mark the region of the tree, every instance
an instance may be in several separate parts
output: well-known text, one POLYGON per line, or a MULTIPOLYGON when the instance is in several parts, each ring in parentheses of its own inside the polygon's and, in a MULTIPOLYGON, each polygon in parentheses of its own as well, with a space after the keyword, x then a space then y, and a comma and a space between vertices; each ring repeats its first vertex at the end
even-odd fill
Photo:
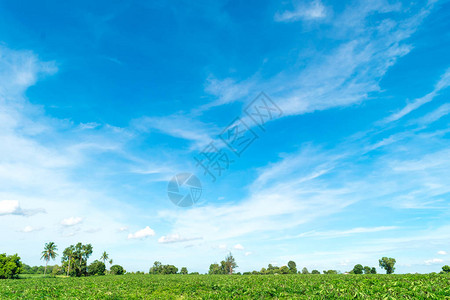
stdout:
POLYGON ((90 244, 83 245, 82 243, 77 243, 76 246, 72 245, 66 248, 63 253, 62 261, 63 265, 67 265, 68 270, 67 272, 68 276, 74 275, 78 277, 87 275, 87 261, 93 251, 92 245, 90 244), (71 267, 73 267, 71 272, 70 273, 71 267))
POLYGON ((220 265, 216 263, 210 265, 208 274, 213 275, 224 274, 222 269, 220 265))
POLYGON ((370 273, 373 274, 377 274, 376 268, 374 267, 372 267, 370 273))
POLYGON ((54 260, 58 254, 56 253, 57 249, 57 247, 55 243, 53 242, 48 242, 50 243, 46 243, 44 247, 44 251, 42 251, 42 254, 41 259, 44 259, 46 263, 44 272, 44 276, 45 276, 47 268, 48 261, 51 259, 54 260))
POLYGON ((157 261, 156 260, 151 268, 150 267, 149 273, 152 274, 161 274, 162 272, 162 267, 163 269, 161 262, 157 261))
POLYGON ((448 273, 450 273, 450 266, 446 265, 442 267, 443 272, 448 273))
POLYGON ((323 274, 335 274, 339 273, 335 270, 327 270, 329 271, 323 270, 323 274))
POLYGON ((238 266, 234 258, 230 252, 228 256, 225 259, 225 265, 226 269, 225 269, 228 274, 232 274, 234 271, 238 266))
POLYGON ((105 266, 107 260, 109 260, 109 256, 106 251, 104 251, 101 256, 100 259, 101 260, 102 260, 105 266))
POLYGON ((106 268, 104 263, 98 260, 96 260, 90 264, 87 269, 89 275, 105 275, 105 272, 106 268))
POLYGON ((394 273, 395 269, 394 264, 395 266, 396 260, 393 258, 383 257, 383 258, 379 260, 379 265, 381 268, 386 270, 386 274, 390 274, 394 273))
POLYGON ((180 271, 180 274, 187 275, 188 273, 188 271, 186 267, 182 267, 180 271))
POLYGON ((309 274, 309 272, 305 266, 302 270, 302 274, 306 274, 304 275, 309 274))
POLYGON ((122 275, 126 273, 126 272, 122 266, 118 265, 113 265, 112 267, 111 265, 110 271, 112 275, 122 275))
POLYGON ((288 264, 288 268, 289 266, 290 273, 295 274, 297 273, 296 263, 293 261, 289 261, 288 264))
POLYGON ((311 273, 312 274, 320 274, 320 271, 316 270, 312 270, 311 273))
POLYGON ((0 254, 0 279, 8 279, 15 278, 21 273, 22 269, 22 264, 20 260, 20 257, 16 254, 7 256, 5 252, 4 254, 0 254))
POLYGON ((74 263, 74 255, 75 249, 73 245, 72 245, 68 247, 63 251, 63 255, 62 260, 63 266, 67 265, 67 276, 71 275, 70 274, 70 268, 74 263))
POLYGON ((280 271, 281 274, 289 274, 290 272, 289 268, 286 266, 282 266, 279 271, 280 271))
POLYGON ((363 266, 360 264, 356 264, 358 265, 355 265, 352 271, 355 274, 363 274, 363 266))

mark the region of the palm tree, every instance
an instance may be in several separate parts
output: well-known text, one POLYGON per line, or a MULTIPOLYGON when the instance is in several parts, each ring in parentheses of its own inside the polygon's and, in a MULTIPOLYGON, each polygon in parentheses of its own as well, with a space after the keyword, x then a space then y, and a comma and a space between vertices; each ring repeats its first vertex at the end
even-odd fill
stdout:
POLYGON ((44 251, 42 251, 42 254, 41 259, 44 259, 46 262, 44 273, 44 277, 45 276, 48 262, 50 259, 54 260, 58 254, 56 253, 57 249, 57 247, 55 243, 54 242, 50 242, 45 244, 44 251))
POLYGON ((109 256, 106 252, 105 250, 100 258, 100 261, 101 259, 104 263, 105 265, 105 263, 109 258, 109 256))

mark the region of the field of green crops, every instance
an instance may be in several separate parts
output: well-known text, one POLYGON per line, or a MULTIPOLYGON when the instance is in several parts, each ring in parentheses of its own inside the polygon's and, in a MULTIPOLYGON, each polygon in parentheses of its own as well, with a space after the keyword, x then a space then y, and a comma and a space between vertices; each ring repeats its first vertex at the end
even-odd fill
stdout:
POLYGON ((330 298, 351 299, 355 298, 362 299, 450 299, 450 275, 429 275, 278 275, 259 276, 255 275, 242 276, 212 275, 134 275, 73 278, 31 278, 8 280, 0 280, 0 299, 224 299, 237 298, 260 299, 269 298, 292 299, 323 299, 330 298))

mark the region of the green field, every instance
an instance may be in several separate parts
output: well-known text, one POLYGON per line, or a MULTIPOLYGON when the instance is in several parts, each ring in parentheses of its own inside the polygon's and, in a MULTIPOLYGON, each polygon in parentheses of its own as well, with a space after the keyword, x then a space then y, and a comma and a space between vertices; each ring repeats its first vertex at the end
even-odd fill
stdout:
POLYGON ((330 298, 351 299, 355 298, 362 299, 450 299, 450 276, 441 274, 427 275, 268 275, 264 276, 258 275, 237 276, 219 275, 147 275, 97 276, 78 278, 45 278, 33 277, 0 281, 0 299, 224 299, 237 298, 260 299, 269 298, 292 299, 325 299, 330 298))

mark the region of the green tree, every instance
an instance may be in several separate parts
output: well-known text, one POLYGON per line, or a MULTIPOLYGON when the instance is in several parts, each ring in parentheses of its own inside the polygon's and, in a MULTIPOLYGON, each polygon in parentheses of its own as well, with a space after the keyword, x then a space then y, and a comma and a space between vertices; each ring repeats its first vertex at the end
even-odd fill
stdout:
POLYGON ((394 258, 382 257, 379 261, 379 265, 381 268, 386 270, 386 274, 390 274, 394 273, 395 269, 394 264, 395 266, 396 261, 394 258))
POLYGON ((187 275, 188 273, 188 271, 186 267, 182 267, 180 271, 180 274, 187 275))
POLYGON ((282 266, 279 271, 281 274, 289 274, 290 272, 289 268, 286 266, 282 266))
POLYGON ((376 268, 374 267, 372 267, 371 270, 371 272, 369 273, 373 274, 377 274, 376 268))
POLYGON ((157 261, 156 260, 151 268, 150 267, 149 274, 162 274, 162 271, 163 267, 161 263, 162 262, 157 261))
POLYGON ((358 265, 355 265, 352 271, 355 274, 363 274, 363 266, 360 264, 356 264, 358 265))
POLYGON ((323 270, 323 274, 335 274, 339 273, 335 270, 327 270, 329 271, 323 270))
POLYGON ((126 272, 122 266, 118 265, 113 265, 112 267, 111 265, 110 271, 112 275, 122 275, 126 273, 126 272))
POLYGON ((368 266, 364 266, 363 271, 364 269, 364 274, 371 274, 371 268, 368 266))
POLYGON ((289 261, 288 264, 289 269, 291 274, 296 274, 297 272, 296 263, 293 261, 289 261))
POLYGON ((305 266, 302 270, 302 274, 306 274, 304 275, 309 274, 309 272, 307 268, 305 266))
POLYGON ((22 268, 22 264, 20 260, 20 257, 16 254, 7 256, 5 252, 4 254, 0 254, 0 279, 7 279, 16 278, 21 272, 22 268))
POLYGON ((312 270, 311 273, 312 274, 320 274, 320 271, 316 270, 312 270))
POLYGON ((98 260, 96 260, 90 264, 87 269, 89 275, 105 275, 106 268, 104 263, 98 260))
POLYGON ((225 259, 225 267, 226 273, 231 274, 233 274, 234 271, 238 266, 236 262, 234 257, 232 256, 231 251, 225 259))
POLYGON ((104 251, 101 256, 100 259, 100 260, 104 262, 103 263, 106 267, 106 261, 109 260, 109 256, 106 251, 104 251))
POLYGON ((210 265, 208 274, 213 275, 223 274, 223 272, 220 265, 216 263, 210 265))
POLYGON ((70 270, 74 263, 74 255, 75 249, 73 245, 72 245, 68 247, 63 251, 62 262, 62 263, 64 267, 67 266, 67 276, 71 275, 70 274, 70 270))
POLYGON ((450 266, 446 265, 445 264, 442 268, 443 272, 448 273, 450 273, 450 266))
POLYGON ((76 246, 72 245, 66 248, 63 252, 62 262, 65 267, 66 265, 68 270, 67 272, 68 276, 74 275, 78 277, 87 275, 87 261, 93 251, 91 244, 84 245, 81 243, 77 243, 76 246), (72 270, 72 272, 69 271, 72 270))
POLYGON ((44 247, 44 251, 42 251, 42 254, 41 259, 44 259, 46 263, 45 265, 44 276, 46 273, 48 261, 51 259, 54 260, 58 254, 56 253, 57 249, 57 247, 55 243, 53 242, 48 242, 50 243, 46 243, 44 247))

